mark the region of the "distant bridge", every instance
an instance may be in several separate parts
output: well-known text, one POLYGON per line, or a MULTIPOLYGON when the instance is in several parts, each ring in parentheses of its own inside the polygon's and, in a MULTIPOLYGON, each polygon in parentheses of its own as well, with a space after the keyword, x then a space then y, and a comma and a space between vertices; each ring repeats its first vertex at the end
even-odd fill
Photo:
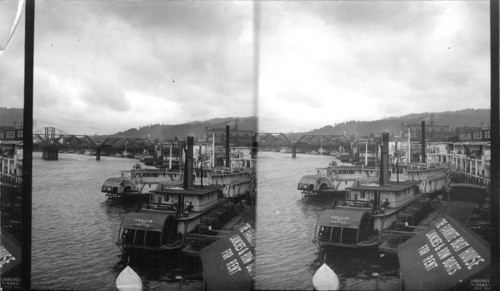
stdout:
POLYGON ((282 133, 256 133, 256 140, 259 147, 289 147, 293 146, 293 143, 282 133))
MULTIPOLYGON (((155 145, 149 138, 124 138, 110 137, 105 139, 97 140, 92 138, 87 135, 77 135, 67 133, 54 127, 46 127, 42 130, 39 130, 33 133, 33 149, 43 149, 43 158, 50 160, 57 160, 59 150, 83 150, 87 149, 96 151, 96 159, 100 158, 101 153, 111 154, 120 153, 126 150, 135 153, 145 150, 150 151, 154 151, 155 145)), ((4 143, 11 143, 22 142, 23 138, 23 129, 9 129, 0 131, 0 141, 4 143)))
POLYGON ((256 138, 259 149, 266 150, 281 148, 291 149, 292 153, 292 157, 296 155, 297 150, 302 151, 309 151, 322 149, 331 151, 334 150, 339 150, 339 148, 351 148, 351 143, 349 139, 343 135, 302 135, 296 140, 292 141, 284 133, 256 133, 256 138))
POLYGON ((53 127, 46 127, 44 131, 40 130, 33 134, 33 148, 44 147, 56 147, 60 149, 94 149, 98 147, 96 143, 89 136, 85 135, 79 135, 69 134, 57 129, 53 127))
POLYGON ((41 130, 33 134, 33 148, 42 148, 44 152, 43 158, 48 159, 57 159, 57 154, 59 150, 80 150, 87 149, 96 151, 96 159, 100 159, 100 155, 105 152, 107 154, 115 154, 124 151, 129 151, 134 153, 141 152, 144 150, 150 151, 154 151, 155 145, 152 141, 147 138, 122 138, 112 137, 99 141, 93 139, 86 135, 76 135, 66 133, 53 127, 46 127, 43 131, 41 130))
MULTIPOLYGON (((108 154, 114 154, 125 150, 133 152, 146 150, 153 151, 156 145, 148 138, 124 138, 110 137, 103 140, 97 140, 87 135, 77 135, 67 133, 54 127, 46 127, 42 130, 39 130, 33 133, 33 149, 43 149, 45 159, 57 159, 57 153, 61 150, 82 150, 87 149, 96 150, 98 159, 102 151, 108 154)), ((300 151, 308 151, 321 149, 328 150, 337 150, 340 148, 350 148, 351 142, 343 135, 303 135, 295 140, 291 140, 283 133, 256 133, 255 137, 259 148, 264 149, 271 149, 284 148, 291 149, 294 153, 297 149, 300 151)), ((22 129, 5 131, 0 132, 0 141, 22 141, 23 134, 22 129)))
POLYGON ((333 148, 337 149, 340 147, 350 147, 351 143, 349 139, 343 135, 302 135, 296 142, 296 146, 309 147, 314 147, 329 148, 333 149, 333 148))

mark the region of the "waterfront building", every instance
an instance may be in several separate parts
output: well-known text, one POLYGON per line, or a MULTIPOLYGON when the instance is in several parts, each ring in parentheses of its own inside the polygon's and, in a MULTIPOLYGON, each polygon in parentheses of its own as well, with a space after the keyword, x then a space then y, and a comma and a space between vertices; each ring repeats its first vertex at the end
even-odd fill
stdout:
MULTIPOLYGON (((427 140, 432 141, 445 141, 449 138, 455 135, 453 131, 451 131, 449 125, 435 125, 432 119, 429 124, 425 126, 425 136, 427 140)), ((402 123, 401 126, 401 131, 403 139, 408 139, 408 132, 410 132, 410 136, 411 140, 420 141, 422 136, 421 123, 406 124, 402 123)))
MULTIPOLYGON (((233 128, 231 128, 229 136, 230 137, 229 141, 231 145, 241 147, 239 146, 244 146, 251 147, 254 139, 254 130, 247 130, 239 129, 236 123, 233 128)), ((223 145, 226 140, 226 127, 216 128, 208 128, 207 126, 206 131, 206 139, 205 139, 208 144, 212 144, 214 137, 215 139, 215 145, 223 145)))
POLYGON ((466 182, 488 186, 490 182, 490 166, 491 152, 490 129, 482 130, 459 134, 459 140, 449 145, 446 154, 439 153, 441 159, 445 159, 453 171, 458 174, 463 181, 461 182, 466 182))

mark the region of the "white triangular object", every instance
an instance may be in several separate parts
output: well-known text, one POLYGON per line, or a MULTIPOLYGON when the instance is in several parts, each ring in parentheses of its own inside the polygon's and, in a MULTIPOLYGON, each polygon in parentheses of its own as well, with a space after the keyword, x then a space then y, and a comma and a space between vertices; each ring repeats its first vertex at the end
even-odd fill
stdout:
POLYGON ((143 286, 142 281, 138 274, 131 268, 128 265, 118 276, 116 279, 116 288, 120 291, 141 291, 143 290, 143 286))
POLYGON ((312 279, 312 283, 315 290, 339 290, 339 287, 340 283, 337 274, 329 267, 324 263, 323 264, 315 273, 312 279))

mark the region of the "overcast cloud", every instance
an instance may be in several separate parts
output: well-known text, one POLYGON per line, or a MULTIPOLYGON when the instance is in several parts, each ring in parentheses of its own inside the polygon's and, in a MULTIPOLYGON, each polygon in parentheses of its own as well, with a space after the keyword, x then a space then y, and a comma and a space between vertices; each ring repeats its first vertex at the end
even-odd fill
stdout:
MULTIPOLYGON (((35 32, 34 130, 50 126, 75 134, 111 133, 154 123, 174 124, 217 117, 258 115, 260 132, 304 131, 348 120, 370 120, 418 112, 456 110, 467 108, 490 108, 489 2, 375 1, 259 2, 259 30, 256 36, 259 40, 259 80, 258 103, 254 99, 253 2, 151 1, 36 1, 35 32)), ((0 58, 0 107, 23 107, 24 16, 9 46, 0 58)), ((5 41, 16 13, 17 1, 1 1, 0 6, 0 42, 5 41)))
MULTIPOLYGON (((70 133, 109 133, 155 123, 174 124, 217 117, 256 115, 253 97, 253 67, 252 2, 215 2, 105 1, 36 1, 35 28, 34 110, 35 130, 50 125, 70 133)), ((8 48, 10 55, 4 54, 1 61, 7 64, 0 73, 11 81, 2 81, 2 95, 1 106, 22 107, 22 73, 13 75, 15 68, 23 56, 24 29, 16 32, 16 43, 8 48), (18 91, 14 83, 20 86, 18 91)), ((8 3, 2 3, 2 15, 15 15, 15 9, 3 9, 8 3)), ((24 27, 24 21, 19 25, 24 27)))
POLYGON ((265 2, 260 4, 260 56, 259 125, 261 131, 302 131, 350 120, 372 120, 411 113, 456 110, 467 108, 490 108, 489 2, 413 1, 404 2, 396 1, 319 1, 315 2, 265 2))

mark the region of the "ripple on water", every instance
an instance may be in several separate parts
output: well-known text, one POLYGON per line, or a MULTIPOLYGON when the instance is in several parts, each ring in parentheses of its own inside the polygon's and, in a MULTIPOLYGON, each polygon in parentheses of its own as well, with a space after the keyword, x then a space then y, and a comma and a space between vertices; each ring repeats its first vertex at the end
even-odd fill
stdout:
POLYGON ((107 177, 118 176, 120 170, 130 169, 138 160, 103 157, 97 162, 94 157, 70 154, 59 154, 59 161, 43 161, 40 153, 34 153, 33 164, 33 184, 32 287, 36 289, 67 289, 108 290, 112 288, 118 272, 111 268, 118 262, 120 251, 115 244, 120 224, 125 213, 133 207, 128 208, 108 202, 100 191, 101 185, 107 177))
POLYGON ((333 157, 325 156, 303 155, 299 154, 296 159, 291 159, 290 154, 270 153, 259 153, 258 170, 257 226, 256 265, 255 289, 313 289, 311 280, 315 271, 320 267, 324 260, 341 278, 356 276, 362 271, 377 272, 397 267, 397 258, 385 255, 382 259, 377 252, 365 254, 357 252, 331 252, 326 255, 319 253, 316 247, 312 241, 317 218, 322 211, 330 207, 334 199, 339 199, 343 197, 309 198, 304 198, 297 188, 297 184, 301 177, 315 172, 315 168, 326 167, 333 157), (276 213, 276 206, 279 206, 279 214, 276 213))

